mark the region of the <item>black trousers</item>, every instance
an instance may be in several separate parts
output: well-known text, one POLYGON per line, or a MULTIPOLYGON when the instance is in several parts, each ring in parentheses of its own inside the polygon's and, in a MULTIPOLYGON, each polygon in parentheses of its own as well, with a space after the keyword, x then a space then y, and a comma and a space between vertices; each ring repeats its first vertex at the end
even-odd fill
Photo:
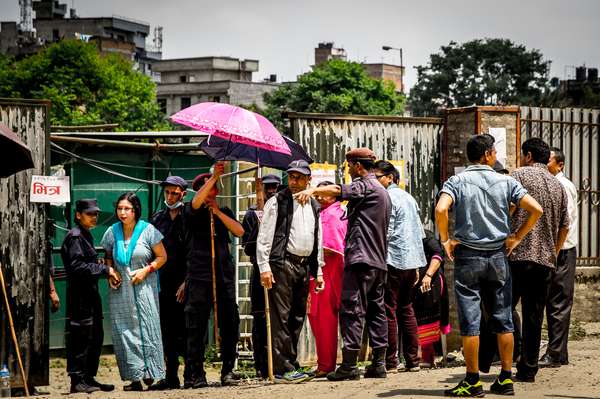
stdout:
POLYGON ((252 259, 253 269, 250 286, 251 309, 253 317, 252 332, 252 343, 254 363, 256 372, 261 374, 265 378, 268 374, 267 336, 265 310, 264 290, 260 282, 260 272, 254 259, 252 259))
POLYGON ((94 378, 97 374, 104 335, 101 311, 100 309, 95 316, 88 319, 80 320, 67 320, 66 348, 67 354, 67 371, 74 385, 86 379, 94 378))
POLYGON ((345 265, 343 279, 340 314, 340 324, 344 350, 360 351, 364 327, 366 322, 370 341, 370 345, 373 349, 386 348, 388 343, 388 326, 384 298, 387 271, 363 264, 345 265))
POLYGON ((568 345, 570 318, 573 304, 576 264, 576 247, 569 249, 560 251, 557 261, 556 269, 552 271, 548 299, 546 306, 546 310, 549 342, 548 344, 547 353, 553 360, 564 364, 568 363, 568 345))
POLYGON ((186 328, 184 308, 184 304, 176 302, 176 290, 170 289, 163 289, 162 286, 159 295, 161 328, 162 338, 166 367, 166 379, 169 381, 178 381, 179 355, 185 359, 186 347, 186 328))
POLYGON ((297 368, 297 346, 306 315, 306 306, 309 288, 309 274, 307 260, 299 261, 286 256, 283 268, 276 268, 272 270, 275 282, 269 292, 274 374, 280 375, 297 368))
MULTIPOLYGON (((185 319, 187 335, 186 366, 189 370, 187 378, 194 379, 205 375, 204 366, 207 333, 211 312, 213 308, 212 296, 212 281, 200 281, 188 279, 186 285, 185 319)), ((217 286, 217 310, 219 333, 221 340, 220 344, 221 358, 223 363, 221 374, 224 375, 232 371, 237 357, 237 346, 239 339, 239 326, 240 322, 238 306, 235 300, 235 287, 227 287, 217 286)))
POLYGON ((521 301, 522 313, 522 320, 521 329, 517 327, 518 320, 514 320, 515 324, 515 352, 520 353, 520 359, 517 364, 517 372, 525 377, 534 377, 538 370, 539 351, 544 312, 550 282, 551 268, 531 262, 510 262, 511 271, 513 279, 513 313, 519 301, 521 301))

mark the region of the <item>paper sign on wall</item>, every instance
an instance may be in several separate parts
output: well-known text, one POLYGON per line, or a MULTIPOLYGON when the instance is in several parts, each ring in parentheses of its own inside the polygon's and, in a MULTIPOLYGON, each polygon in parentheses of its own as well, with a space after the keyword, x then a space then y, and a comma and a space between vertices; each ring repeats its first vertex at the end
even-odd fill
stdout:
POLYGON ((399 181, 398 186, 403 189, 405 190, 406 188, 406 182, 405 165, 405 161, 403 160, 390 160, 389 162, 395 166, 399 173, 399 181))
POLYGON ((30 194, 30 202, 45 203, 63 203, 70 202, 70 195, 69 176, 40 176, 34 175, 32 178, 30 194))
POLYGON ((507 161, 507 147, 506 132, 506 128, 493 128, 489 127, 488 133, 494 137, 495 141, 495 147, 497 154, 497 161, 501 163, 505 167, 507 167, 506 163, 507 161))
POLYGON ((320 183, 324 181, 336 182, 336 176, 337 166, 326 163, 314 163, 310 165, 311 169, 311 186, 316 187, 320 183))

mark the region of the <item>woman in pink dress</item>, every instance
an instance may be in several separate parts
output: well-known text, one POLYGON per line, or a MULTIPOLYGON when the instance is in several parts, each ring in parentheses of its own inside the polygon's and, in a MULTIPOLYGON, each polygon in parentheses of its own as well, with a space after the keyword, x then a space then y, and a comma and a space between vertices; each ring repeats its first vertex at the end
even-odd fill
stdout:
MULTIPOLYGON (((320 220, 322 225, 322 237, 325 266, 322 270, 325 283, 325 289, 317 294, 315 290, 315 283, 311 279, 310 286, 310 298, 308 316, 311 328, 315 339, 318 362, 315 377, 325 377, 327 373, 335 370, 338 344, 338 315, 340 307, 344 261, 345 238, 347 227, 347 220, 342 220, 345 211, 335 197, 322 196, 316 198, 321 206, 320 220)), ((324 181, 317 186, 331 185, 335 183, 324 181)))

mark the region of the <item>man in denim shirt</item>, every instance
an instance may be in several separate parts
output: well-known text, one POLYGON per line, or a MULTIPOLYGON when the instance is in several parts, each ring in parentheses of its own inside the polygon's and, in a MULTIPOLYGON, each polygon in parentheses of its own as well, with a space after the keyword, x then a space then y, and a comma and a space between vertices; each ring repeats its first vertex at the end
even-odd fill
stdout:
POLYGON ((491 330, 496 333, 502 365, 501 373, 491 387, 492 394, 514 394, 512 377, 513 327, 511 307, 511 277, 507 257, 533 227, 543 212, 540 206, 517 181, 510 177, 495 172, 492 168, 496 161, 496 153, 493 136, 486 134, 473 136, 467 143, 467 158, 472 164, 464 172, 452 177, 444 184, 436 209, 436 222, 442 243, 449 260, 454 261, 455 293, 467 372, 466 377, 457 386, 445 392, 446 396, 483 396, 483 388, 479 377, 478 356, 481 313, 481 301, 489 309, 491 330), (512 235, 509 214, 511 203, 529 212, 527 219, 512 235), (449 238, 448 225, 448 212, 453 206, 455 221, 454 231, 455 239, 449 238))
POLYGON ((386 370, 397 369, 399 365, 398 352, 398 342, 402 341, 402 351, 405 361, 405 369, 409 371, 419 371, 418 340, 416 316, 412 305, 413 287, 419 279, 418 269, 427 264, 423 248, 424 230, 420 219, 418 206, 414 198, 407 192, 398 187, 399 173, 392 163, 385 161, 378 161, 376 165, 376 175, 379 181, 387 190, 392 203, 392 207, 387 235, 388 243, 387 261, 388 273, 384 298, 388 323, 388 346, 386 354, 386 370))

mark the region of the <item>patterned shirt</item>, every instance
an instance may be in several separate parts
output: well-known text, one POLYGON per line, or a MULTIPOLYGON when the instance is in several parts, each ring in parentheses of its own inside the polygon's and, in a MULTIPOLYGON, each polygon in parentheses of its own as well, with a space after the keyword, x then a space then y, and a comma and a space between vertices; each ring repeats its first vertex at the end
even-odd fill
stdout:
MULTIPOLYGON (((554 269, 556 261, 555 244, 558 238, 558 230, 569 226, 568 201, 567 194, 562 184, 547 170, 547 165, 540 163, 536 163, 532 165, 519 168, 513 172, 512 176, 524 186, 527 191, 541 206, 543 210, 543 214, 533 228, 513 251, 510 257, 510 261, 528 261, 554 269)), ((518 207, 511 219, 511 230, 514 234, 528 218, 528 212, 518 207)))

